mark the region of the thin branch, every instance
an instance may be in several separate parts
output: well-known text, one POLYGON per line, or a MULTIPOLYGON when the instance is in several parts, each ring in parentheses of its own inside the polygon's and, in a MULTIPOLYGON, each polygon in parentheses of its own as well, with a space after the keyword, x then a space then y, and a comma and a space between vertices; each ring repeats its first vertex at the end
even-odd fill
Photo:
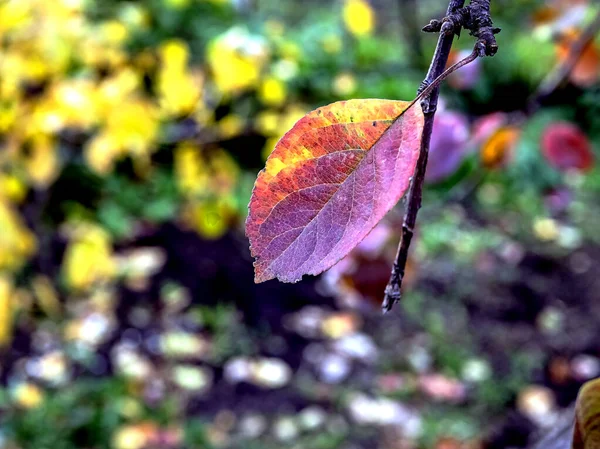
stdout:
POLYGON ((597 34, 600 30, 600 10, 594 18, 570 47, 567 58, 546 76, 528 102, 528 109, 530 112, 536 109, 540 102, 550 95, 564 82, 574 69, 585 49, 594 39, 597 34))
POLYGON ((462 26, 470 29, 472 35, 478 38, 474 53, 480 56, 495 54, 498 49, 494 35, 500 30, 492 27, 492 22, 489 16, 489 8, 490 0, 471 0, 469 7, 463 7, 465 0, 450 0, 446 17, 441 21, 431 21, 424 31, 440 31, 436 49, 426 77, 419 89, 419 94, 429 91, 428 87, 434 84, 431 94, 422 98, 421 105, 424 115, 424 123, 419 156, 407 198, 407 205, 402 228, 402 234, 389 282, 386 288, 382 308, 384 312, 391 310, 392 306, 401 299, 401 287, 407 261, 409 248, 414 232, 417 215, 422 203, 422 193, 435 112, 439 95, 438 77, 443 73, 447 63, 454 36, 459 34, 462 26))

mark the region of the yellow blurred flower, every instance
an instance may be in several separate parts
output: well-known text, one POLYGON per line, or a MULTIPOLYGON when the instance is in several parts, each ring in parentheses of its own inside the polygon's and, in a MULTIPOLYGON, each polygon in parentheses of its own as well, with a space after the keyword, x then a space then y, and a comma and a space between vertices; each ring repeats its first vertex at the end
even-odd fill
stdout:
POLYGON ((36 385, 27 381, 16 386, 13 392, 13 397, 15 404, 23 408, 30 409, 38 407, 42 403, 44 399, 44 392, 36 385))
MULTIPOLYGON (((15 123, 18 117, 18 106, 16 102, 11 102, 4 104, 0 104, 0 132, 5 132, 9 130, 15 123)), ((2 97, 1 92, 1 80, 0 83, 0 98, 2 97)))
POLYGON ((66 281, 70 287, 76 290, 85 290, 97 284, 111 280, 116 274, 116 263, 112 253, 112 243, 108 234, 100 226, 90 223, 81 223, 74 226, 71 232, 71 240, 67 247, 62 266, 62 271, 66 281))
POLYGON ((15 203, 19 203, 25 198, 28 189, 24 182, 16 176, 8 174, 0 173, 0 198, 4 198, 11 202, 15 203))
POLYGON ((0 275, 0 347, 8 346, 12 338, 14 314, 13 285, 10 279, 4 275, 0 275))
POLYGON ((158 74, 158 86, 159 102, 163 112, 168 116, 181 116, 191 113, 195 108, 200 99, 201 91, 201 79, 199 76, 195 77, 188 71, 189 50, 184 41, 173 40, 167 42, 160 47, 159 51, 162 63, 158 74))
POLYGON ((128 425, 119 429, 114 436, 112 445, 114 449, 141 449, 147 445, 148 439, 148 434, 147 429, 140 425, 128 425))
POLYGON ((195 145, 184 143, 175 150, 174 159, 175 172, 180 190, 185 194, 191 195, 208 191, 210 181, 210 177, 205 167, 201 157, 201 148, 195 145))
POLYGON ((26 2, 19 0, 9 0, 0 4, 0 36, 1 36, 27 25, 31 21, 30 8, 31 6, 26 2))
POLYGON ((116 141, 106 134, 100 134, 91 140, 86 147, 85 154, 86 163, 98 174, 107 175, 113 167, 114 163, 121 155, 116 141))
POLYGON ((114 139, 121 149, 128 151, 133 154, 148 152, 153 146, 158 133, 159 122, 156 108, 151 103, 141 100, 131 100, 117 108, 113 112, 109 117, 104 131, 114 139))
POLYGON ((356 79, 352 73, 344 72, 337 75, 334 79, 332 85, 332 89, 335 94, 341 97, 345 97, 350 95, 354 93, 356 89, 357 85, 356 79))
POLYGON ((86 66, 105 70, 108 69, 114 69, 124 65, 127 60, 127 56, 126 52, 118 39, 112 39, 106 35, 106 28, 104 33, 100 31, 93 33, 89 33, 79 44, 80 50, 78 56, 86 66))
POLYGON ((202 236, 208 239, 216 239, 221 237, 229 228, 232 217, 235 215, 235 211, 225 199, 220 199, 209 200, 198 202, 193 202, 187 205, 184 211, 184 219, 186 223, 198 232, 202 236))
POLYGON ((559 229, 558 225, 556 221, 550 218, 539 217, 534 221, 533 225, 533 229, 535 234, 540 240, 547 241, 551 241, 557 239, 559 236, 559 229))
POLYGON ((222 138, 227 139, 234 137, 238 135, 243 131, 245 126, 245 122, 243 118, 236 114, 230 114, 218 121, 217 125, 219 130, 219 134, 222 138))
POLYGON ((218 238, 226 232, 237 213, 237 201, 234 194, 237 183, 239 168, 233 159, 223 150, 214 150, 203 155, 201 148, 190 143, 184 143, 175 150, 175 170, 179 188, 188 200, 183 210, 183 218, 187 225, 206 238, 218 238))
POLYGON ((375 14, 369 3, 365 0, 345 0, 343 11, 343 17, 345 25, 349 32, 356 36, 363 36, 371 34, 374 28, 375 22, 375 14))
POLYGON ((97 116, 95 101, 95 94, 96 88, 90 80, 65 80, 51 87, 48 92, 34 110, 31 122, 27 127, 28 134, 43 133, 55 133, 66 127, 73 127, 86 129, 96 124, 97 116))
POLYGON ((239 168, 233 159, 223 150, 214 150, 204 156, 200 147, 189 143, 183 143, 176 149, 174 160, 176 177, 181 190, 186 196, 207 198, 213 196, 227 195, 234 189, 238 178, 239 168))
POLYGON ((224 94, 235 94, 249 88, 256 87, 260 79, 261 72, 268 56, 268 51, 265 43, 261 38, 253 36, 241 28, 233 28, 209 43, 206 57, 217 89, 224 94))
POLYGON ((126 155, 130 155, 134 160, 139 159, 143 160, 154 150, 159 128, 158 111, 156 107, 145 100, 132 98, 125 103, 115 107, 108 117, 103 130, 88 143, 85 154, 86 160, 90 167, 100 174, 106 174, 112 167, 115 161, 126 155))
POLYGON ((264 135, 274 135, 278 133, 279 126, 280 113, 270 110, 260 112, 260 113, 256 115, 255 121, 255 125, 256 129, 264 135))
POLYGON ((36 250, 36 243, 35 236, 26 228, 18 214, 7 201, 0 196, 0 234, 0 269, 6 269, 10 270, 19 268, 36 250))
POLYGON ((259 89, 258 94, 259 99, 265 104, 269 106, 280 106, 286 101, 287 91, 285 84, 280 80, 274 77, 266 77, 262 82, 259 89))
POLYGON ((140 87, 142 80, 142 75, 135 69, 131 67, 124 67, 114 72, 111 76, 104 79, 97 87, 93 98, 96 111, 97 109, 98 119, 106 121, 117 107, 118 108, 132 96, 133 96, 140 87))
POLYGON ((55 318, 59 317, 61 312, 61 304, 59 300, 58 295, 51 281, 47 276, 36 275, 31 282, 31 287, 40 308, 44 313, 50 317, 55 318))
POLYGON ((30 180, 33 185, 37 187, 46 187, 52 183, 57 177, 59 173, 59 169, 58 152, 55 146, 53 137, 48 135, 36 135, 31 139, 29 155, 25 158, 25 166, 30 180))

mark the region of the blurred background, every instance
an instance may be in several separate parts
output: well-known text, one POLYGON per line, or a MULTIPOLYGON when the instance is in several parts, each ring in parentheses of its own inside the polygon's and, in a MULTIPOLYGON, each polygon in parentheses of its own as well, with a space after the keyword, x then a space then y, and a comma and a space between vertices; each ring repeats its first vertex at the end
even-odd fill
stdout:
MULTIPOLYGON (((456 449, 525 447, 554 424, 585 380, 600 376, 600 172, 597 165, 600 131, 600 40, 595 38, 600 7, 593 2, 566 0, 492 0, 494 24, 502 28, 497 56, 479 60, 452 75, 443 86, 441 106, 436 115, 424 202, 409 262, 403 302, 383 317, 379 307, 398 241, 403 206, 401 202, 353 253, 322 276, 291 285, 272 281, 256 286, 243 225, 254 179, 277 140, 305 113, 329 102, 351 98, 413 99, 431 59, 437 36, 419 32, 422 25, 445 14, 446 0, 342 0, 338 1, 250 0, 0 0, 0 449, 177 449, 181 448, 456 449)), ((471 52, 474 40, 464 31, 453 47, 452 62, 471 52)))

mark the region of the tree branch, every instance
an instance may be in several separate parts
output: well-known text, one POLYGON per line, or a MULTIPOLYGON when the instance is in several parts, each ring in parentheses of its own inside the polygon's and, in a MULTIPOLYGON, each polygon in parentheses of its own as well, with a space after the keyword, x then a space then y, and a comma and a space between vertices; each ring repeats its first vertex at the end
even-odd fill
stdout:
POLYGON ((598 12, 595 17, 572 44, 569 50, 568 57, 544 78, 537 89, 528 102, 528 112, 533 112, 543 100, 554 92, 572 72, 587 46, 591 43, 600 29, 600 12, 598 12))
MULTIPOLYGON (((492 22, 489 13, 490 0, 471 0, 469 7, 463 7, 465 0, 450 0, 446 18, 440 21, 433 20, 423 29, 430 32, 440 31, 436 49, 426 77, 419 89, 419 94, 429 86, 438 76, 442 74, 446 66, 454 35, 459 35, 461 27, 469 29, 478 39, 476 50, 480 56, 495 54, 498 48, 494 35, 500 30, 492 27, 492 22)), ((385 313, 392 309, 392 305, 401 300, 401 286, 404 275, 410 244, 414 233, 414 229, 418 212, 421 206, 423 186, 434 119, 439 93, 439 87, 435 87, 431 94, 422 98, 421 105, 425 117, 419 156, 407 198, 407 206, 402 227, 402 234, 389 282, 386 288, 382 308, 385 313)))
POLYGON ((445 35, 450 35, 454 34, 459 36, 461 28, 470 29, 470 34, 476 37, 481 44, 481 51, 480 56, 493 56, 497 51, 498 47, 496 42, 495 35, 499 33, 501 29, 493 27, 493 25, 490 14, 490 0, 471 0, 469 6, 458 8, 441 20, 434 19, 427 25, 423 27, 423 31, 428 32, 440 32, 445 35))

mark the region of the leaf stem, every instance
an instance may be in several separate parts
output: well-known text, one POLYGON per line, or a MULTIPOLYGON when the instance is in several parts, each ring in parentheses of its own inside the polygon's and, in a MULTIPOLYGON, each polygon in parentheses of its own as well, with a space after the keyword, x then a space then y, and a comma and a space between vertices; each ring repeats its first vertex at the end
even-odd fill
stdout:
POLYGON ((476 46, 471 54, 449 67, 429 84, 427 80, 424 81, 417 96, 409 105, 406 109, 408 109, 413 106, 416 102, 429 96, 432 92, 435 89, 451 74, 462 67, 472 62, 479 57, 479 50, 476 46))
MULTIPOLYGON (((418 91, 418 96, 411 105, 420 100, 424 115, 424 123, 419 156, 407 198, 407 205, 402 227, 402 234, 389 282, 386 288, 382 308, 385 313, 392 309, 392 305, 401 300, 401 285, 404 277, 409 248, 414 232, 417 215, 422 203, 422 194, 434 118, 437 107, 439 92, 439 85, 449 74, 473 60, 478 56, 493 55, 497 49, 497 45, 493 35, 500 31, 491 27, 492 23, 489 17, 489 6, 490 0, 471 0, 470 6, 473 10, 463 8, 464 0, 450 0, 447 11, 447 17, 441 21, 431 21, 440 33, 436 48, 426 77, 418 91), (460 34, 460 27, 467 24, 472 33, 478 40, 473 53, 456 64, 445 70, 454 36, 460 34)), ((432 29, 426 31, 436 31, 432 29)))

